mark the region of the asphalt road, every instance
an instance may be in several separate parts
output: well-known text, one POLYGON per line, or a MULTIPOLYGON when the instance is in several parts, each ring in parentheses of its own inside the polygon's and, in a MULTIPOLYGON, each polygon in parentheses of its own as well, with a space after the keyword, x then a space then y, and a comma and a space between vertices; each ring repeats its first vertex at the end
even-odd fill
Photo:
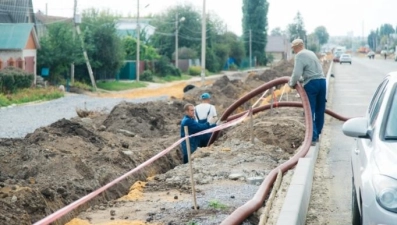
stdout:
MULTIPOLYGON (((352 65, 335 63, 333 71, 335 77, 330 80, 330 89, 332 92, 332 102, 326 107, 344 116, 350 117, 363 116, 376 89, 388 72, 397 71, 397 62, 390 59, 386 60, 380 59, 371 60, 367 58, 353 57, 352 65)), ((354 139, 346 136, 342 133, 342 122, 333 119, 327 126, 331 126, 331 148, 328 157, 328 162, 330 174, 330 196, 332 196, 330 210, 334 212, 329 220, 329 224, 346 224, 346 221, 350 221, 351 213, 351 165, 350 163, 352 146, 354 145, 354 139)))

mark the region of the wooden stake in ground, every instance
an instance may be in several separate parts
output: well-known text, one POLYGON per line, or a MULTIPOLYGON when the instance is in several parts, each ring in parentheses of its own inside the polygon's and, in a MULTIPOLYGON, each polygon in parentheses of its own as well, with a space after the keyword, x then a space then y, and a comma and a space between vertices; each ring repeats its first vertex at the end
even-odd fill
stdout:
MULTIPOLYGON (((193 175, 193 171, 191 159, 191 153, 190 142, 189 138, 187 138, 186 141, 186 145, 187 149, 188 159, 190 175, 192 195, 193 197, 194 209, 197 210, 197 206, 196 195, 194 179, 193 175)), ((185 126, 184 125, 185 137, 189 137, 188 128, 189 127, 185 126)))
POLYGON ((273 204, 273 202, 277 193, 278 189, 279 190, 281 183, 283 174, 282 173, 280 169, 278 170, 278 174, 275 182, 274 182, 272 190, 270 195, 267 201, 264 209, 263 212, 260 217, 260 221, 259 221, 258 225, 265 225, 269 216, 269 213, 273 204))
POLYGON ((270 114, 273 115, 273 111, 274 97, 274 87, 271 88, 271 94, 270 92, 271 97, 271 101, 270 106, 271 107, 270 110, 270 114))
POLYGON ((254 130, 253 125, 254 127, 253 116, 253 109, 254 108, 250 107, 250 129, 251 143, 254 144, 254 130))

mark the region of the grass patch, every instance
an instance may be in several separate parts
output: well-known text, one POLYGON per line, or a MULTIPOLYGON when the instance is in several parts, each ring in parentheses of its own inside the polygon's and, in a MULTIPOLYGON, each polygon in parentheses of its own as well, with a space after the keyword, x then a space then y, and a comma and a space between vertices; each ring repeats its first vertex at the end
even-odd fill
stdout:
POLYGON ((96 84, 98 88, 111 91, 119 91, 132 89, 137 88, 145 87, 148 85, 143 82, 129 82, 111 81, 101 81, 96 84))
POLYGON ((154 78, 154 82, 159 83, 163 83, 182 80, 187 80, 192 78, 192 76, 183 74, 180 76, 174 76, 168 75, 164 77, 156 77, 154 78))
POLYGON ((0 106, 6 106, 14 104, 19 104, 37 101, 46 101, 55 99, 60 98, 64 96, 64 93, 53 87, 49 87, 51 88, 39 88, 41 89, 31 88, 19 90, 16 93, 12 94, 5 96, 7 95, 0 94, 0 106))
POLYGON ((226 209, 227 207, 228 206, 224 204, 219 202, 220 201, 215 200, 211 200, 209 204, 210 207, 216 209, 226 209))

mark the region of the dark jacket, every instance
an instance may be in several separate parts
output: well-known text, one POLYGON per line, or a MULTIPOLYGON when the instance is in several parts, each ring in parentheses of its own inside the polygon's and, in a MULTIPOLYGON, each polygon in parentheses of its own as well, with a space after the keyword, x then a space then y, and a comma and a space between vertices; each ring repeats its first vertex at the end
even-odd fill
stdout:
MULTIPOLYGON (((191 135, 199 132, 216 126, 216 124, 211 125, 207 122, 208 123, 198 123, 195 119, 185 115, 182 120, 181 123, 180 134, 181 138, 186 136, 185 135, 184 127, 187 126, 188 128, 189 135, 191 135)), ((198 145, 200 142, 200 137, 195 136, 197 137, 193 137, 189 138, 190 144, 191 153, 192 153, 197 149, 198 145)), ((181 144, 184 164, 188 162, 186 143, 184 140, 181 144)))

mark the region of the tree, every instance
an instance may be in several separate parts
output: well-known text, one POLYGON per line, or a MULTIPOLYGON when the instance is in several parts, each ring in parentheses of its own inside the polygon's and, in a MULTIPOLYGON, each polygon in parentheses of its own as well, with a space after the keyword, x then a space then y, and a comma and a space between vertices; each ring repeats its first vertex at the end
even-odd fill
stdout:
POLYGON ((151 24, 157 28, 151 39, 150 43, 157 49, 160 55, 164 55, 171 59, 175 51, 175 37, 176 19, 181 20, 179 19, 184 18, 183 22, 179 21, 178 24, 178 40, 179 38, 178 47, 185 47, 195 49, 199 49, 201 42, 201 15, 191 4, 184 5, 178 5, 169 9, 158 15, 154 16, 151 24))
POLYGON ((232 32, 225 32, 224 34, 218 35, 215 41, 215 54, 218 56, 222 63, 219 65, 222 66, 226 63, 226 59, 230 57, 234 59, 235 60, 237 65, 240 66, 241 62, 245 55, 244 43, 237 35, 232 32), (225 57, 224 53, 227 49, 227 56, 225 57))
POLYGON ((124 54, 121 41, 116 32, 116 20, 119 16, 111 14, 109 11, 99 11, 95 9, 90 9, 83 12, 82 22, 81 26, 83 30, 85 45, 90 62, 95 74, 99 74, 100 76, 104 76, 114 78, 122 65, 124 58, 124 54))
POLYGON ((317 41, 318 40, 320 45, 326 44, 328 42, 329 36, 329 35, 325 27, 324 26, 320 26, 314 29, 316 30, 314 32, 317 37, 317 41))
POLYGON ((284 31, 282 31, 280 27, 277 27, 271 30, 271 34, 269 35, 274 36, 282 36, 284 35, 284 31))
POLYGON ((389 36, 391 34, 395 33, 395 31, 394 27, 390 24, 384 24, 380 26, 379 31, 379 35, 382 36, 389 36))
POLYGON ((70 65, 73 61, 77 64, 82 63, 82 58, 81 49, 80 45, 78 41, 74 42, 73 39, 73 28, 71 23, 55 23, 48 26, 48 31, 47 35, 40 39, 40 43, 41 47, 37 53, 37 69, 39 70, 44 67, 50 68, 50 75, 49 80, 55 82, 59 82, 63 75, 69 71, 70 65))
POLYGON ((318 37, 316 33, 312 33, 307 36, 307 49, 308 49, 314 52, 319 52, 320 48, 318 37))
MULTIPOLYGON (((127 60, 136 60, 136 46, 137 40, 133 37, 129 35, 122 39, 122 44, 124 51, 126 61, 127 60)), ((154 48, 151 46, 146 45, 142 43, 140 43, 140 59, 145 60, 150 60, 159 59, 160 57, 154 48)))
POLYGON ((299 11, 298 10, 297 14, 294 19, 294 22, 288 25, 288 30, 290 38, 290 41, 292 41, 295 39, 299 38, 305 41, 305 44, 307 40, 306 33, 306 29, 305 31, 303 19, 299 11))
POLYGON ((251 49, 256 50, 253 55, 253 57, 256 57, 257 61, 260 65, 266 65, 267 61, 265 52, 265 48, 267 43, 267 20, 268 6, 267 0, 243 0, 243 22, 242 20, 243 28, 243 38, 247 55, 249 55, 250 47, 250 33, 251 35, 251 49))

